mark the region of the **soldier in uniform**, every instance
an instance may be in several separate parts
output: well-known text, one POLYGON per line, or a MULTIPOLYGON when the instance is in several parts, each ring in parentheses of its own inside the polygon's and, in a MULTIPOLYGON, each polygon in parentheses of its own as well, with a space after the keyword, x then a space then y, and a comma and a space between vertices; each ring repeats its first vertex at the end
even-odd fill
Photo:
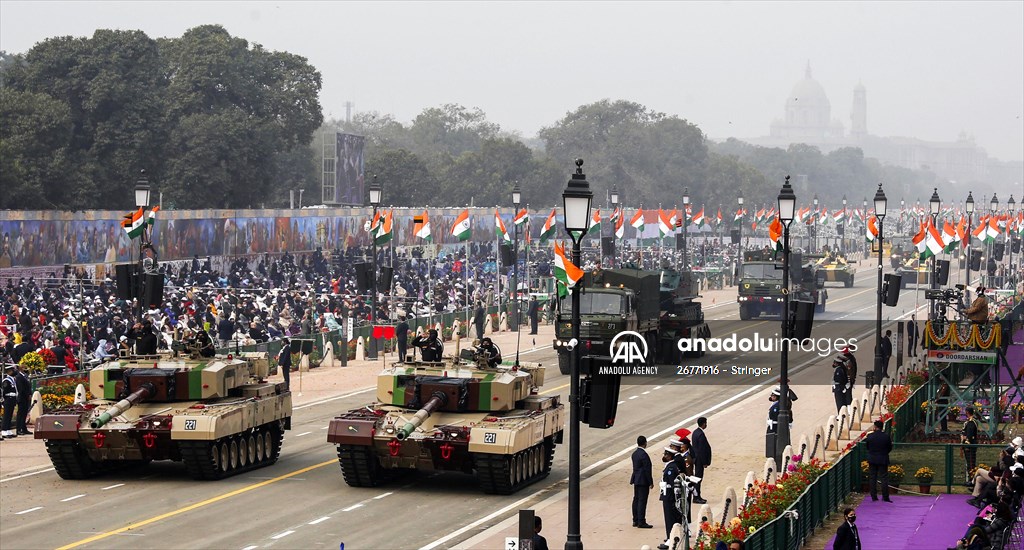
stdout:
POLYGON ((17 437, 16 431, 12 428, 14 411, 17 404, 17 400, 18 394, 16 381, 14 377, 15 369, 14 365, 6 365, 4 371, 4 375, 0 384, 0 392, 2 392, 2 401, 4 410, 0 435, 5 439, 17 437))
POLYGON ((766 457, 774 457, 774 445, 767 444, 768 436, 777 434, 778 430, 779 400, 781 393, 780 389, 776 388, 772 392, 769 398, 771 405, 768 412, 766 436, 766 457))
POLYGON ((21 368, 17 368, 15 376, 15 381, 18 397, 17 396, 18 409, 16 427, 17 435, 32 435, 27 426, 27 419, 31 403, 31 394, 32 396, 31 382, 25 372, 21 368))
POLYGON ((411 343, 412 346, 420 348, 421 352, 421 357, 424 362, 436 362, 442 360, 443 350, 443 344, 438 337, 438 333, 436 329, 429 329, 427 336, 420 335, 413 339, 411 343))
MULTIPOLYGON (((978 442, 978 435, 979 429, 974 410, 971 406, 966 409, 967 419, 964 424, 961 436, 961 442, 966 445, 976 445, 978 442)), ((965 473, 966 484, 973 487, 972 480, 972 471, 976 465, 976 461, 977 447, 962 447, 962 453, 964 457, 966 470, 965 473)))
POLYGON ((674 482, 680 471, 678 461, 674 459, 680 452, 672 447, 665 447, 662 459, 665 465, 660 483, 660 499, 663 506, 666 534, 666 542, 658 546, 661 550, 669 547, 671 532, 674 525, 682 522, 682 514, 676 507, 674 491, 674 482))
POLYGON ((481 340, 476 352, 480 354, 486 359, 488 367, 497 367, 501 362, 501 353, 497 346, 493 342, 491 338, 486 337, 481 340))

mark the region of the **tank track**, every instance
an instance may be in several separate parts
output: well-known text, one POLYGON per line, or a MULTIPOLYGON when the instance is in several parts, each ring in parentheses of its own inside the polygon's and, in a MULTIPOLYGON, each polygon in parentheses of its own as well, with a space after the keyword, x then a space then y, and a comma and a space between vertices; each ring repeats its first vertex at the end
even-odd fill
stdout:
POLYGON ((548 437, 542 442, 512 455, 503 455, 474 453, 474 463, 480 488, 487 494, 509 495, 532 483, 547 477, 551 470, 554 456, 555 445, 552 437, 548 437))
POLYGON ((86 479, 106 469, 105 465, 95 462, 90 458, 77 440, 47 440, 45 444, 47 452, 57 474, 63 479, 86 479))
POLYGON ((177 441, 184 465, 191 476, 198 480, 216 480, 273 464, 279 459, 284 436, 283 430, 277 422, 257 427, 252 431, 223 437, 213 441, 177 441))
POLYGON ((337 453, 339 462, 345 482, 351 487, 374 487, 382 484, 391 478, 390 472, 381 466, 373 453, 372 447, 353 445, 337 445, 337 453))

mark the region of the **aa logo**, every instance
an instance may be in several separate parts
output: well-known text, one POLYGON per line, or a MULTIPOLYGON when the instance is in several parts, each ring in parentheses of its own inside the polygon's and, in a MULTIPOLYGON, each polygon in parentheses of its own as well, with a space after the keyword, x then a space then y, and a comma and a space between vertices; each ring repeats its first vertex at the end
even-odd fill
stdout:
POLYGON ((646 364, 649 351, 648 345, 643 336, 634 331, 624 331, 617 334, 611 341, 610 348, 612 354, 611 359, 611 363, 639 364, 646 364))

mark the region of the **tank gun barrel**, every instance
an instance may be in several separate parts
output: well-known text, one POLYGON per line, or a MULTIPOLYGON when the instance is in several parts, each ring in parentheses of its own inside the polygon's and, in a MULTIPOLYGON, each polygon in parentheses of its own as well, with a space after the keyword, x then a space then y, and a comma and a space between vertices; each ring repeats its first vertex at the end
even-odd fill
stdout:
POLYGON ((154 386, 149 383, 145 383, 137 390, 133 392, 91 422, 90 426, 94 429, 100 428, 109 422, 113 418, 119 415, 150 396, 155 390, 154 386))
POLYGON ((448 397, 445 393, 438 391, 432 395, 431 399, 426 402, 421 409, 416 412, 412 419, 405 424, 396 434, 397 439, 404 440, 434 412, 438 408, 447 404, 448 397))

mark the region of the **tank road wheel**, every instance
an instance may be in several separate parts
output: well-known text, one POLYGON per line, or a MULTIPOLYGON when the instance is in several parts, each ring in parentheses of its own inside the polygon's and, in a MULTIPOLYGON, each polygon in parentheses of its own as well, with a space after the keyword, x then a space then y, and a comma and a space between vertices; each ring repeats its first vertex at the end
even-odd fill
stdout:
POLYGON ((474 466, 480 488, 483 492, 490 494, 511 494, 530 484, 546 477, 550 471, 554 448, 554 444, 549 437, 545 441, 512 455, 474 454, 474 466))
POLYGON ((261 462, 265 459, 264 438, 262 432, 257 432, 253 437, 255 445, 255 452, 256 462, 261 462))
POLYGON ((245 439, 246 455, 247 453, 248 461, 253 464, 257 464, 260 460, 256 454, 254 436, 250 433, 245 439))
POLYGON ((178 441, 178 448, 185 466, 190 475, 197 480, 215 480, 225 477, 223 465, 225 458, 217 442, 205 441, 178 441))
POLYGON ((245 436, 241 435, 237 441, 238 448, 239 454, 239 465, 243 468, 247 468, 250 462, 248 448, 245 436))
POLYGON ((232 462, 237 461, 237 452, 236 450, 235 461, 233 461, 231 452, 228 444, 226 441, 222 441, 219 446, 219 451, 221 459, 220 464, 222 472, 226 473, 234 469, 237 464, 232 462))
POLYGON ((370 487, 377 486, 385 482, 388 477, 385 470, 374 455, 371 447, 352 445, 337 445, 337 453, 339 462, 345 482, 350 486, 357 487, 370 487))
POLYGON ((47 440, 45 444, 48 455, 58 475, 63 479, 84 479, 92 476, 100 470, 99 465, 89 457, 78 441, 74 440, 47 440))
POLYGON ((231 469, 234 470, 238 468, 244 464, 240 456, 239 450, 238 443, 237 439, 231 439, 228 444, 229 446, 229 451, 231 458, 231 469))

